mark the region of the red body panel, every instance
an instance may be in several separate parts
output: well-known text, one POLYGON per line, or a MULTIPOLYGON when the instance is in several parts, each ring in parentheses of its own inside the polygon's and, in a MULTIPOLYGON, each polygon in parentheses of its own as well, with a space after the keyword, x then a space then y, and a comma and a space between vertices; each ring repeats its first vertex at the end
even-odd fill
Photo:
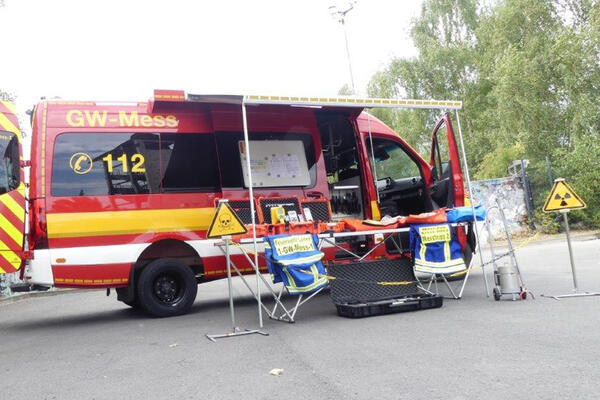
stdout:
POLYGON ((129 279, 131 264, 125 263, 121 264, 83 265, 52 265, 52 269, 56 287, 74 287, 87 288, 110 287, 120 287, 127 286, 129 279))

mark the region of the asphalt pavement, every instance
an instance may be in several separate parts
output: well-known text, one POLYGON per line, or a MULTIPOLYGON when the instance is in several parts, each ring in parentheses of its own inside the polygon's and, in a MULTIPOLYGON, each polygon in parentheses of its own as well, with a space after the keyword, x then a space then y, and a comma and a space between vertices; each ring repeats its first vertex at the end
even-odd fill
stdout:
MULTIPOLYGON (((281 398, 342 399, 597 399, 600 386, 600 297, 556 300, 540 297, 540 293, 551 294, 571 293, 572 282, 566 241, 533 243, 517 252, 526 284, 536 295, 536 300, 497 302, 485 296, 482 270, 474 271, 461 301, 446 300, 443 308, 360 319, 339 318, 327 294, 317 296, 299 311, 295 325, 265 319, 267 337, 256 335, 223 339, 214 344, 205 338, 205 333, 224 333, 231 330, 225 279, 200 286, 192 314, 168 319, 153 319, 117 301, 114 292, 107 298, 104 291, 75 291, 55 296, 0 303, 0 399, 277 399, 281 398), (268 374, 274 368, 284 369, 280 377, 268 374)), ((600 240, 584 237, 573 242, 581 291, 600 290, 600 240)), ((256 303, 252 301, 243 285, 235 279, 237 324, 243 328, 256 328, 256 303)))

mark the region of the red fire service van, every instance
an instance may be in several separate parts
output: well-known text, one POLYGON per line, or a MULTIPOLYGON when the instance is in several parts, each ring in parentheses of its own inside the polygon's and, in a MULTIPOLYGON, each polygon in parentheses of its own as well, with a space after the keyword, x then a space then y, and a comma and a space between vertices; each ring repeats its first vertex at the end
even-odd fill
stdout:
MULTIPOLYGON (((0 148, 3 159, 0 180, 0 272, 13 272, 21 268, 21 279, 32 284, 70 288, 116 288, 119 300, 159 317, 188 312, 197 294, 197 284, 226 277, 225 258, 206 234, 219 199, 226 199, 245 224, 251 224, 250 201, 255 203, 257 224, 271 224, 271 207, 281 207, 299 219, 333 223, 346 218, 379 220, 383 216, 418 214, 443 207, 464 205, 463 179, 456 142, 449 114, 442 115, 433 132, 431 160, 426 161, 387 125, 350 103, 362 100, 347 98, 316 98, 313 105, 258 104, 246 106, 252 164, 254 199, 248 197, 241 104, 228 96, 187 95, 182 91, 155 91, 154 98, 146 102, 122 103, 44 100, 33 109, 30 163, 19 161, 20 133, 13 107, 7 102, 0 103, 0 148), (27 204, 25 199, 23 167, 31 167, 27 204), (21 248, 27 220, 27 251, 21 248)), ((399 245, 381 246, 384 255, 402 256, 408 247, 407 237, 399 237, 399 245)), ((358 237, 343 244, 356 253, 366 252, 373 238, 358 237)), ((233 252, 232 258, 245 273, 253 271, 242 255, 233 252)), ((325 249, 326 258, 344 258, 344 253, 333 247, 325 249)), ((461 242, 467 254, 471 252, 461 231, 461 242)), ((399 100, 367 99, 382 102, 399 100)))

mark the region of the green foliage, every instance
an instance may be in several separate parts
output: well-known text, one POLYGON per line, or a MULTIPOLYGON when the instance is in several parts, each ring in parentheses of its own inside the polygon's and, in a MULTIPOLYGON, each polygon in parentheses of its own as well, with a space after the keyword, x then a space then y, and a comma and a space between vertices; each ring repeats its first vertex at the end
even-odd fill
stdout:
POLYGON ((494 152, 489 153, 485 155, 474 174, 474 179, 490 179, 506 175, 507 171, 507 166, 514 160, 524 158, 524 149, 522 143, 516 143, 513 145, 499 148, 494 152))
POLYGON ((555 213, 545 213, 541 211, 535 211, 535 218, 537 222, 537 226, 538 226, 542 233, 549 234, 555 234, 560 232, 561 225, 557 222, 558 215, 555 213))
MULTIPOLYGON (((541 198, 548 189, 544 176, 546 156, 550 157, 554 171, 582 189, 582 195, 590 204, 589 210, 579 213, 581 221, 590 226, 600 226, 600 206, 595 199, 600 190, 600 174, 594 164, 598 157, 598 142, 600 138, 600 7, 600 0, 505 0, 501 1, 455 0, 424 0, 421 16, 412 23, 411 35, 419 56, 409 59, 392 59, 386 68, 374 75, 368 86, 368 95, 385 97, 434 98, 441 99, 450 98, 463 100, 464 108, 460 113, 469 164, 476 178, 504 177, 507 165, 514 159, 523 158, 531 160, 530 169, 540 172, 539 187, 534 187, 536 198, 541 198)), ((439 114, 435 112, 379 110, 376 115, 401 134, 423 154, 428 155, 431 129, 439 114)))
POLYGON ((338 95, 344 96, 348 95, 352 95, 354 94, 352 90, 349 86, 348 84, 344 84, 338 91, 338 95))

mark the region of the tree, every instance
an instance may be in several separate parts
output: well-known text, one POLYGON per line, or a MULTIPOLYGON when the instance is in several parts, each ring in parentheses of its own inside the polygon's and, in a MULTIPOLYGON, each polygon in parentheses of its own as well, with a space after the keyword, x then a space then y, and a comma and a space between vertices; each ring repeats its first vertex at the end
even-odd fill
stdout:
MULTIPOLYGON (((375 96, 461 99, 464 104, 461 119, 469 161, 475 177, 484 178, 505 176, 507 163, 513 159, 528 158, 534 171, 542 169, 547 155, 553 160, 553 169, 575 184, 600 191, 597 169, 591 161, 598 153, 600 125, 600 48, 600 0, 509 0, 488 2, 473 0, 425 0, 420 17, 413 22, 411 36, 419 55, 411 59, 392 59, 387 67, 373 76, 368 87, 369 94, 375 96)), ((435 122, 436 113, 379 111, 377 115, 403 135, 422 152, 427 151, 431 126, 435 122)), ((600 202, 595 211, 589 210, 581 216, 588 223, 600 225, 600 202)), ((547 189, 539 187, 539 197, 543 197, 547 189)))

